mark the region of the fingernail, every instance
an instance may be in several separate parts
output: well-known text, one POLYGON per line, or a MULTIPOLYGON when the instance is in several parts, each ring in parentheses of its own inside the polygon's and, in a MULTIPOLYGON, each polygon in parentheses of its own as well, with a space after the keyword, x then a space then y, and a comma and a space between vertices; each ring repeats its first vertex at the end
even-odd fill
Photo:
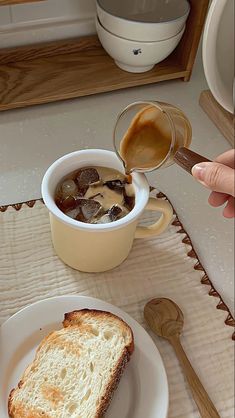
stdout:
POLYGON ((194 178, 198 180, 203 186, 207 187, 207 185, 204 180, 205 178, 206 168, 204 164, 205 163, 201 163, 193 166, 191 171, 194 178))
POLYGON ((191 172, 192 170, 192 175, 197 179, 200 181, 203 181, 205 176, 205 167, 201 164, 197 164, 193 166, 191 172))

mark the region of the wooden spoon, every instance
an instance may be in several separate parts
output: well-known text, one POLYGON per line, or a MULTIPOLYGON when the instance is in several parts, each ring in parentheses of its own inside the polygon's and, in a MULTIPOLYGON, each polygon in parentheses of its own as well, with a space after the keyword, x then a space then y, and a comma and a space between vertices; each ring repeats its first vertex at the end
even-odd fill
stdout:
POLYGON ((192 394, 197 405, 202 418, 220 418, 220 417, 208 395, 188 359, 184 351, 180 341, 180 335, 183 328, 184 321, 184 317, 182 312, 178 306, 174 302, 169 299, 163 298, 156 298, 147 303, 144 309, 144 315, 147 322, 153 332, 169 341, 173 347, 187 379, 192 392, 192 394))

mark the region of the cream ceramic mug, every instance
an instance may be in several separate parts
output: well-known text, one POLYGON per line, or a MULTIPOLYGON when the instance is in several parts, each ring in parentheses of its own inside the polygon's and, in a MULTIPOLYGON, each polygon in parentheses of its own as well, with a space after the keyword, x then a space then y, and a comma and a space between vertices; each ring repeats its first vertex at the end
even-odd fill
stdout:
POLYGON ((53 163, 48 169, 43 177, 42 186, 42 196, 46 206, 49 211, 53 246, 57 254, 64 263, 75 269, 87 272, 101 272, 114 268, 123 262, 130 252, 134 238, 143 238, 148 236, 161 234, 168 226, 172 219, 173 211, 169 202, 154 198, 149 197, 149 185, 144 174, 140 173, 133 173, 133 185, 135 193, 135 205, 132 211, 123 218, 111 223, 101 224, 91 224, 80 222, 69 217, 60 210, 55 203, 54 198, 56 186, 62 178, 71 172, 77 169, 88 166, 101 166, 115 169, 124 172, 123 165, 115 153, 107 150, 97 149, 88 149, 70 153, 62 157, 53 163), (139 218, 145 209, 159 212, 163 215, 153 225, 147 226, 137 226, 139 218))

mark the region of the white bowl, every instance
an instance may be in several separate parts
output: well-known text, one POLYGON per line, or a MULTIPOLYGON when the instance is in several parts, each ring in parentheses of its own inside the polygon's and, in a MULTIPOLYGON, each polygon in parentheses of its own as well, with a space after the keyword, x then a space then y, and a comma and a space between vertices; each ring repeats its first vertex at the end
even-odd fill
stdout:
POLYGON ((126 71, 130 72, 139 73, 148 71, 152 69, 154 65, 165 59, 177 46, 183 34, 185 27, 175 36, 163 41, 151 42, 142 42, 125 39, 117 36, 106 30, 101 24, 97 17, 96 22, 96 28, 99 39, 103 47, 110 56, 114 59, 117 66, 126 71))
POLYGON ((214 97, 223 108, 232 113, 234 112, 233 95, 234 69, 234 0, 213 0, 207 17, 203 38, 203 62, 205 74, 209 87, 214 97))
POLYGON ((97 0, 97 13, 100 21, 104 28, 116 35, 130 40, 147 41, 157 41, 171 38, 180 32, 184 26, 190 10, 190 6, 188 0, 97 0))

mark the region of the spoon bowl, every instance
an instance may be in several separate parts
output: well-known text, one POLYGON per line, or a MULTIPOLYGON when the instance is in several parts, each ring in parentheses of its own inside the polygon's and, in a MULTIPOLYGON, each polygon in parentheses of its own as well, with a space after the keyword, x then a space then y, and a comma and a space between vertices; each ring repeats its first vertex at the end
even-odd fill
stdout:
POLYGON ((178 306, 174 302, 169 299, 165 298, 157 298, 159 299, 154 299, 147 303, 144 309, 144 314, 146 321, 150 327, 153 332, 160 336, 164 338, 169 339, 175 336, 179 336, 182 332, 184 321, 184 317, 182 312, 178 306))

